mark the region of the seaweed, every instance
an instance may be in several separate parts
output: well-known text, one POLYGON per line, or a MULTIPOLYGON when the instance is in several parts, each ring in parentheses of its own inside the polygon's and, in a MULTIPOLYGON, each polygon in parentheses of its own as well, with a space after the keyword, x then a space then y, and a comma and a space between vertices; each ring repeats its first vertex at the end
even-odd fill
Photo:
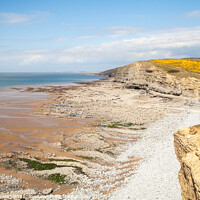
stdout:
POLYGON ((52 174, 44 178, 51 181, 55 183, 64 184, 68 183, 70 181, 66 180, 66 175, 62 175, 59 173, 54 173, 56 174, 52 174))
POLYGON ((50 158, 49 161, 58 161, 71 162, 79 162, 79 161, 71 159, 58 159, 50 158))
POLYGON ((111 156, 114 156, 114 153, 111 151, 106 151, 107 154, 111 156))
POLYGON ((78 157, 89 160, 93 160, 94 158, 95 157, 83 156, 76 156, 78 157))
POLYGON ((42 163, 38 161, 28 159, 24 158, 19 158, 19 160, 27 163, 27 167, 31 169, 37 170, 39 171, 44 170, 48 170, 55 169, 57 167, 67 167, 64 165, 58 165, 54 163, 42 163))

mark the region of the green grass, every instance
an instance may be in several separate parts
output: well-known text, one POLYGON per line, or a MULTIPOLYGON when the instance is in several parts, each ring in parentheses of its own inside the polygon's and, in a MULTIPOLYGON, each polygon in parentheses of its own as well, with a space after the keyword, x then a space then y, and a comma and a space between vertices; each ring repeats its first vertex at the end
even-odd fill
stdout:
MULTIPOLYGON (((42 163, 38 161, 26 159, 24 158, 19 158, 19 160, 20 160, 27 163, 28 168, 29 168, 40 171, 43 170, 49 170, 53 169, 57 167, 71 167, 76 169, 75 173, 80 174, 86 175, 85 171, 84 173, 81 167, 75 166, 58 165, 53 163, 42 163)), ((61 175, 58 173, 51 175, 44 179, 47 179, 56 183, 64 183, 65 175, 61 175)), ((66 161, 66 160, 70 162, 76 162, 75 160, 69 159, 50 159, 53 161, 66 161)), ((87 159, 91 159, 91 157, 87 157, 87 159)))
POLYGON ((145 130, 147 128, 142 127, 140 128, 130 128, 130 130, 145 130))
POLYGON ((126 123, 125 126, 127 126, 127 127, 135 125, 134 123, 126 123))
POLYGON ((106 126, 109 128, 118 128, 122 126, 123 126, 125 125, 119 122, 115 122, 117 123, 114 123, 110 125, 106 126))
POLYGON ((79 161, 71 159, 56 159, 50 158, 49 161, 58 161, 71 162, 79 162, 79 161))
POLYGON ((168 70, 168 73, 176 73, 180 72, 180 70, 172 69, 173 70, 168 70))
POLYGON ((66 149, 66 151, 75 151, 84 150, 84 148, 70 148, 66 149))
POLYGON ((64 165, 59 165, 52 163, 42 163, 38 161, 28 159, 24 158, 19 158, 19 160, 27 163, 27 167, 31 169, 37 170, 39 171, 44 170, 48 170, 55 169, 57 167, 68 167, 64 165))
POLYGON ((156 67, 163 69, 165 71, 170 74, 170 73, 174 75, 175 76, 188 78, 186 77, 193 77, 199 79, 200 79, 200 74, 199 74, 195 72, 191 72, 191 71, 189 72, 185 70, 179 70, 170 68, 172 67, 157 64, 153 62, 154 63, 156 67))
POLYGON ((116 122, 110 125, 107 125, 108 128, 119 128, 124 127, 139 126, 144 125, 144 123, 138 123, 140 124, 134 123, 124 123, 116 122))
POLYGON ((97 151, 101 153, 102 153, 104 152, 100 149, 94 149, 97 151))
POLYGON ((115 124, 111 124, 113 125, 109 125, 106 127, 111 128, 119 128, 119 125, 115 124))
POLYGON ((76 156, 82 158, 83 159, 92 160, 96 159, 94 157, 84 156, 76 156))
POLYGON ((62 175, 59 173, 54 173, 56 174, 52 174, 44 178, 51 181, 57 184, 59 183, 60 184, 64 184, 68 183, 68 180, 66 180, 66 175, 62 175))
POLYGON ((114 153, 111 151, 106 151, 107 154, 111 156, 114 156, 114 153))

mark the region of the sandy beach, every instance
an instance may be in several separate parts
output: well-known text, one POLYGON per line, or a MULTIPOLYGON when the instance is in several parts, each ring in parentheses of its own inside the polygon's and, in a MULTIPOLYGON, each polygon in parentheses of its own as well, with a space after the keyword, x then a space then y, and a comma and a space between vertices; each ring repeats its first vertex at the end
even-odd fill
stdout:
POLYGON ((124 88, 123 84, 114 82, 112 78, 78 86, 68 87, 64 86, 15 88, 1 92, 0 107, 1 161, 0 173, 1 177, 0 196, 5 199, 26 197, 28 199, 126 199, 163 199, 162 194, 168 193, 165 199, 181 199, 181 195, 178 177, 179 164, 176 158, 173 147, 173 133, 180 128, 198 123, 200 118, 198 110, 199 104, 186 98, 147 92, 143 90, 129 89, 124 88), (166 189, 166 183, 170 183, 166 189))

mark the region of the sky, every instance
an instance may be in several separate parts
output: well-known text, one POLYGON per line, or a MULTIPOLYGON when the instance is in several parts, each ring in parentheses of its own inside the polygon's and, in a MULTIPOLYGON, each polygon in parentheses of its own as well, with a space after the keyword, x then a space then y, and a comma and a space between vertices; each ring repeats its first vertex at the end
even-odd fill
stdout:
POLYGON ((0 0, 0 72, 78 72, 82 71, 89 72, 99 72, 104 70, 121 66, 137 61, 152 59, 171 58, 200 57, 200 0, 95 0, 0 0))

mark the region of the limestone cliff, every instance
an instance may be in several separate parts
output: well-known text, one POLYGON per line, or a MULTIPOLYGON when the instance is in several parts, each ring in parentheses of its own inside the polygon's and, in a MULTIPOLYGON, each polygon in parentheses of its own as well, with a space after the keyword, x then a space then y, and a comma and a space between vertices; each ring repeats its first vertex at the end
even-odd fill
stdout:
POLYGON ((114 77, 116 74, 116 70, 117 72, 118 68, 113 68, 115 69, 111 69, 98 73, 95 74, 95 75, 109 77, 114 77))
POLYGON ((192 127, 183 129, 182 129, 175 133, 174 136, 174 141, 175 151, 178 159, 181 165, 181 168, 178 175, 182 191, 182 199, 185 200, 199 200, 200 198, 200 125, 192 127))
POLYGON ((180 96, 180 95, 190 97, 199 97, 200 93, 200 73, 191 72, 191 73, 184 71, 185 70, 180 71, 158 66, 156 63, 149 61, 140 61, 118 68, 115 77, 115 82, 121 82, 125 83, 125 87, 131 88, 142 89, 158 92, 164 94, 171 94, 175 95, 180 96))

